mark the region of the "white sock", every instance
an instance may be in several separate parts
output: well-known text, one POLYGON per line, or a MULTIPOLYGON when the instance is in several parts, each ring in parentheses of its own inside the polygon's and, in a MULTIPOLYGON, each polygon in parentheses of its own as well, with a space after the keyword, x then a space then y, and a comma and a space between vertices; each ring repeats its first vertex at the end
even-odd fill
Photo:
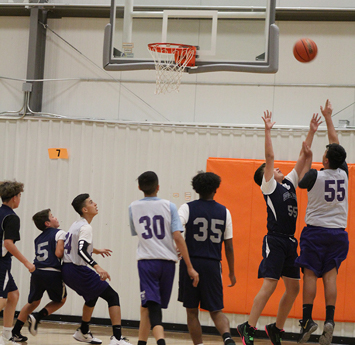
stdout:
POLYGON ((12 336, 12 327, 3 327, 3 331, 2 334, 3 338, 7 339, 8 341, 12 336))

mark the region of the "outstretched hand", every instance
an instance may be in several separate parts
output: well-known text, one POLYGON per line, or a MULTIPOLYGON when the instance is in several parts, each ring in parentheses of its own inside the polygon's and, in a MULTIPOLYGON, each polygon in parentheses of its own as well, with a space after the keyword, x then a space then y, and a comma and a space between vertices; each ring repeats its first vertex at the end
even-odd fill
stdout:
POLYGON ((274 125, 277 122, 272 122, 272 112, 267 110, 268 111, 264 111, 264 116, 262 116, 262 118, 265 124, 265 129, 266 129, 270 130, 274 125))
POLYGON ((312 118, 310 122, 310 131, 311 129, 314 133, 315 132, 317 131, 319 126, 323 121, 321 121, 321 116, 317 114, 313 114, 312 118))
POLYGON ((111 256, 112 250, 104 248, 105 249, 96 249, 95 254, 101 254, 102 257, 109 256, 111 256))
POLYGON ((328 98, 325 104, 325 107, 320 106, 320 109, 322 113, 325 118, 330 117, 331 117, 333 110, 333 108, 331 103, 328 98))

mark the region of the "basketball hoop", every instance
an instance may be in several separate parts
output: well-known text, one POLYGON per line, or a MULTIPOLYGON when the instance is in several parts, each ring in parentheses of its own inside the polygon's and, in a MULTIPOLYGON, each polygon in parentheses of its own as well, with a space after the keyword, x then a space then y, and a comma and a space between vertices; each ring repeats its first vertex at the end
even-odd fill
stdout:
POLYGON ((195 46, 181 44, 165 43, 154 43, 148 44, 148 48, 154 60, 156 72, 156 87, 155 94, 157 94, 174 91, 178 92, 182 75, 182 74, 187 66, 195 66, 196 48, 195 46))

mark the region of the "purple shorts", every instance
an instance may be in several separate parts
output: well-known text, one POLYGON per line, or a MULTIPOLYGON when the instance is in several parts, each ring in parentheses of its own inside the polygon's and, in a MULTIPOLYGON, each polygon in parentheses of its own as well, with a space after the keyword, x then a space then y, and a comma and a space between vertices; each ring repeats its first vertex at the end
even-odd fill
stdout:
POLYGON ((170 300, 175 272, 175 262, 166 260, 138 260, 138 270, 140 281, 141 301, 141 305, 144 307, 149 300, 160 304, 162 308, 166 309, 170 300))
POLYGON ((349 247, 348 233, 343 229, 336 229, 310 226, 306 226, 302 231, 300 239, 300 256, 296 259, 295 264, 300 267, 309 269, 313 271, 317 277, 321 277, 335 267, 338 271, 342 261, 346 259, 349 247))
POLYGON ((72 263, 64 263, 62 267, 62 277, 65 284, 69 287, 75 291, 84 298, 85 302, 88 302, 97 299, 102 293, 109 285, 106 281, 102 281, 97 273, 88 267, 76 265, 72 263))

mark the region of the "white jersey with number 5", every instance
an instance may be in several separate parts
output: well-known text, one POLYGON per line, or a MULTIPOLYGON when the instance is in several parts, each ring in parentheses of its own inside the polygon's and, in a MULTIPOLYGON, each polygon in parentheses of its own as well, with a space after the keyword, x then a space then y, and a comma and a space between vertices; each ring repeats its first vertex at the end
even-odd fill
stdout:
POLYGON ((312 189, 308 191, 308 202, 305 220, 306 224, 316 226, 331 228, 346 228, 347 224, 348 206, 348 177, 347 172, 339 168, 337 169, 326 169, 318 172, 316 181, 312 189))

